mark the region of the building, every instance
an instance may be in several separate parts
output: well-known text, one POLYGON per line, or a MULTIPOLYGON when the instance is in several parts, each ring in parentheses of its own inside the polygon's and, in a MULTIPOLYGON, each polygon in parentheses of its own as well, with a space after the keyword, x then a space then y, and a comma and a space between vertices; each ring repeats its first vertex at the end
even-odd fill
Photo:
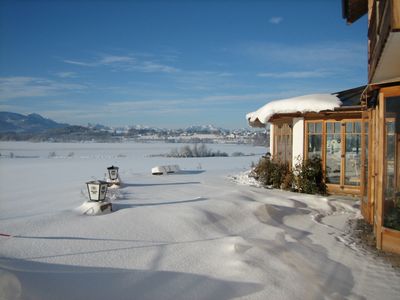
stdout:
POLYGON ((400 253, 400 0, 342 0, 343 16, 350 25, 364 15, 368 13, 368 85, 331 94, 315 94, 270 102, 256 111, 246 115, 250 125, 254 127, 263 127, 270 122, 270 151, 274 158, 293 165, 316 154, 321 157, 329 193, 357 195, 361 198, 361 211, 366 221, 373 225, 377 248, 387 251, 400 253))
POLYGON ((400 0, 342 0, 343 17, 350 25, 364 15, 368 13, 368 86, 362 96, 363 108, 363 117, 368 123, 367 157, 368 164, 365 169, 366 185, 362 192, 361 210, 364 217, 369 223, 373 224, 376 237, 377 248, 385 250, 400 253, 400 0))
POLYGON ((270 123, 270 152, 274 158, 287 163, 293 167, 304 159, 310 158, 315 155, 319 156, 322 160, 325 177, 329 193, 360 195, 363 185, 362 169, 365 168, 365 147, 368 127, 362 116, 362 108, 360 98, 367 86, 363 86, 352 89, 331 94, 315 94, 269 102, 257 111, 247 115, 249 124, 254 127, 262 127, 270 123))

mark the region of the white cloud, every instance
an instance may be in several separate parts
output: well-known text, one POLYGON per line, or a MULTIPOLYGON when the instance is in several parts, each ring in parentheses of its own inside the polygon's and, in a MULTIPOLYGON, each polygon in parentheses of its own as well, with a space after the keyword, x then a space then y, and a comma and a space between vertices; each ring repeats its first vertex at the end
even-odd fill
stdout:
POLYGON ((240 55, 250 57, 260 62, 272 65, 297 65, 310 67, 327 68, 342 66, 364 66, 367 54, 365 50, 365 44, 354 42, 324 42, 322 43, 312 43, 299 45, 276 43, 252 43, 240 46, 235 51, 240 55))
POLYGON ((222 73, 218 73, 217 76, 222 77, 230 77, 234 76, 234 74, 230 72, 220 72, 222 73))
POLYGON ((179 72, 180 70, 176 68, 166 65, 153 62, 149 61, 146 61, 134 67, 134 69, 140 70, 144 72, 155 72, 168 73, 172 73, 179 72))
POLYGON ((268 98, 289 95, 286 91, 284 94, 278 93, 280 94, 262 93, 238 94, 229 94, 205 96, 193 97, 183 97, 179 96, 169 99, 151 99, 145 100, 133 99, 126 101, 112 101, 107 104, 107 112, 111 109, 117 111, 149 111, 165 110, 166 108, 175 110, 193 108, 201 109, 205 108, 209 109, 210 105, 213 107, 221 105, 228 105, 234 103, 244 103, 264 101, 268 98))
POLYGON ((74 60, 64 60, 62 61, 68 64, 71 64, 81 66, 93 67, 97 65, 94 63, 90 63, 74 60))
POLYGON ((103 56, 98 62, 99 65, 106 65, 118 63, 135 63, 136 61, 137 60, 133 57, 125 56, 105 55, 107 56, 103 56))
POLYGON ((317 70, 313 70, 315 71, 299 71, 279 72, 272 72, 260 73, 256 75, 260 77, 272 78, 281 79, 281 78, 296 79, 317 78, 321 78, 329 76, 332 72, 317 70))
POLYGON ((36 97, 54 95, 64 91, 72 91, 81 90, 86 88, 86 86, 81 84, 77 84, 60 82, 43 78, 33 77, 24 77, 0 77, 0 100, 7 100, 16 98, 27 97, 36 97))
POLYGON ((74 78, 76 77, 76 73, 74 72, 57 72, 59 73, 55 73, 55 75, 61 78, 74 78))
POLYGON ((143 111, 147 110, 152 111, 156 111, 163 108, 174 107, 184 105, 187 101, 180 99, 152 99, 150 100, 140 100, 122 101, 118 101, 107 104, 108 109, 113 109, 117 111, 143 111))
POLYGON ((67 60, 63 60, 63 62, 70 64, 86 67, 100 67, 100 66, 113 68, 113 70, 132 71, 136 71, 150 73, 172 73, 180 71, 180 70, 172 66, 158 62, 156 59, 152 61, 147 59, 145 60, 139 59, 138 56, 130 55, 126 55, 122 56, 114 55, 104 54, 91 61, 67 60))
POLYGON ((283 18, 281 17, 272 17, 269 19, 269 23, 276 25, 280 24, 283 20, 283 18))

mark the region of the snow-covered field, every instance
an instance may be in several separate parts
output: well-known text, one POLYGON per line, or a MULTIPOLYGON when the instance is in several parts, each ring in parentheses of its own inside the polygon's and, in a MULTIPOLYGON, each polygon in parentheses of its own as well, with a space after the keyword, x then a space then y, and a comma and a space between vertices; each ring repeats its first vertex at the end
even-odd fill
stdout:
POLYGON ((2 142, 0 149, 0 299, 255 299, 400 299, 400 273, 381 258, 374 256, 358 247, 345 232, 346 219, 358 217, 357 202, 350 200, 298 194, 254 187, 244 173, 267 149, 259 147, 228 145, 208 145, 213 150, 259 154, 254 156, 179 159, 148 156, 167 152, 180 145, 160 144, 98 144, 10 143, 2 142), (77 209, 87 198, 85 182, 94 179, 103 179, 107 166, 118 165, 123 183, 121 189, 109 191, 115 212, 98 216, 81 215, 77 209), (176 165, 185 172, 163 176, 151 176, 151 168, 157 165, 176 165))

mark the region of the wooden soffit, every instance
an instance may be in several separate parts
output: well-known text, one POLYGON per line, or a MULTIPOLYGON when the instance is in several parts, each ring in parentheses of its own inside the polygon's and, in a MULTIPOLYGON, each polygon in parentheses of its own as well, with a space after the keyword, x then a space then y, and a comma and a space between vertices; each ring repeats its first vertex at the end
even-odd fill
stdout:
POLYGON ((360 18, 365 14, 368 12, 368 0, 342 0, 342 15, 344 19, 346 19, 347 23, 351 24, 360 18))

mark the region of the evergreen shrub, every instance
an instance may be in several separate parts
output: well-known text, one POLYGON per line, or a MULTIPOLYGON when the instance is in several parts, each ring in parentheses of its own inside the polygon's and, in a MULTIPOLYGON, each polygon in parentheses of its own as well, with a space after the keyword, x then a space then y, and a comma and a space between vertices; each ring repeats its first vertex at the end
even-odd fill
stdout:
POLYGON ((282 184, 284 181, 288 173, 290 172, 288 164, 277 160, 266 158, 265 157, 260 159, 259 163, 255 167, 251 175, 253 177, 260 182, 265 186, 271 186, 275 188, 281 188, 282 184))
POLYGON ((277 160, 264 157, 256 164, 251 173, 252 178, 253 177, 265 186, 311 194, 320 194, 325 195, 327 192, 327 187, 324 180, 324 176, 321 159, 317 156, 316 156, 298 163, 293 170, 290 169, 288 163, 277 160))
POLYGON ((294 173, 296 174, 295 179, 295 185, 297 190, 302 193, 313 194, 319 194, 323 195, 327 194, 327 187, 325 183, 323 170, 322 165, 322 159, 318 156, 313 156, 312 158, 304 160, 303 162, 296 165, 294 173))

